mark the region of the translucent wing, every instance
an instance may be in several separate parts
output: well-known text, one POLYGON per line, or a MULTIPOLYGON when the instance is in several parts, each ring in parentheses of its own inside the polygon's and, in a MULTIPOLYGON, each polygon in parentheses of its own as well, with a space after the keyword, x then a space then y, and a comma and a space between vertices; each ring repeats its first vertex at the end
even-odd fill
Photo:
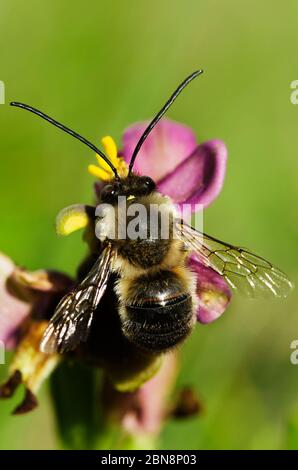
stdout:
POLYGON ((244 248, 237 247, 220 241, 203 233, 197 231, 180 220, 176 224, 176 234, 185 244, 190 251, 194 251, 199 260, 205 265, 212 268, 224 278, 231 288, 239 290, 240 292, 250 296, 255 296, 259 295, 264 296, 273 295, 279 297, 285 297, 293 287, 292 283, 284 273, 274 266, 268 261, 252 253, 244 248))
POLYGON ((88 274, 80 284, 62 299, 58 305, 50 322, 43 336, 40 346, 40 350, 45 353, 63 352, 68 350, 72 350, 81 342, 87 339, 94 313, 105 291, 111 270, 113 259, 115 255, 109 244, 102 252, 88 274))

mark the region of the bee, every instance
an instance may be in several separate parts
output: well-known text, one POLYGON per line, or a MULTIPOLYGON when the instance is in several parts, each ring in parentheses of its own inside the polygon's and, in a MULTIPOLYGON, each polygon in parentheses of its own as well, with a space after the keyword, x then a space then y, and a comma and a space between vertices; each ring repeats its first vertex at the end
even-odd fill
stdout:
MULTIPOLYGON (((132 155, 127 176, 120 178, 115 167, 103 152, 85 138, 36 109, 22 103, 10 103, 13 105, 30 111, 81 141, 97 153, 110 167, 115 177, 102 189, 98 208, 90 211, 96 233, 99 240, 97 258, 87 275, 58 304, 41 341, 40 348, 42 352, 49 353, 71 351, 87 340, 95 315, 106 315, 110 313, 101 311, 101 300, 112 277, 122 333, 126 339, 142 351, 158 354, 170 350, 186 339, 192 331, 196 320, 197 300, 195 290, 196 284, 194 275, 189 268, 187 262, 190 255, 195 254, 204 265, 211 268, 223 277, 231 287, 250 295, 268 293, 274 296, 284 296, 292 288, 292 284, 286 275, 269 262, 245 249, 225 243, 197 230, 177 216, 173 201, 159 192, 154 181, 149 176, 139 176, 133 172, 134 162, 145 140, 165 113, 185 87, 195 78, 201 74, 203 70, 198 70, 184 80, 150 123, 140 138, 132 155), (128 216, 121 211, 119 200, 122 196, 129 207, 137 202, 147 209, 155 205, 159 221, 164 216, 170 221, 168 236, 163 238, 158 224, 158 235, 154 237, 121 237, 111 229, 116 220, 121 220, 126 228, 129 222, 128 216)), ((146 211, 146 217, 140 223, 146 225, 146 230, 150 229, 149 210, 146 211)))

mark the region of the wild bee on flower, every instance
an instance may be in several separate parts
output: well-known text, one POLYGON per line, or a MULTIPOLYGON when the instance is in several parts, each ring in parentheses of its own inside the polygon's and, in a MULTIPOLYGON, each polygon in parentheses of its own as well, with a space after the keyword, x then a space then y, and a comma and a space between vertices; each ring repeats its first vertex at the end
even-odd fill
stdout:
MULTIPOLYGON (((208 205, 220 191, 224 179, 226 160, 226 148, 220 141, 214 141, 198 146, 189 128, 167 120, 159 121, 183 89, 203 72, 199 69, 183 81, 151 122, 128 129, 124 137, 124 146, 120 154, 111 136, 103 139, 104 153, 83 137, 36 109, 21 103, 11 103, 36 114, 84 143, 96 152, 98 166, 90 165, 89 172, 101 180, 96 186, 97 206, 74 205, 62 210, 57 217, 57 233, 67 235, 79 229, 85 229, 85 239, 89 246, 90 253, 79 269, 77 282, 66 282, 44 311, 26 326, 11 368, 12 374, 9 380, 0 390, 1 396, 10 396, 21 381, 27 385, 27 395, 17 411, 24 412, 35 406, 34 395, 43 379, 65 355, 81 358, 104 368, 116 388, 122 391, 136 390, 156 374, 165 355, 190 335, 197 321, 208 324, 224 312, 231 298, 231 288, 252 296, 260 295, 286 296, 293 286, 286 275, 269 262, 247 250, 220 241, 197 230, 183 220, 175 206, 187 203, 194 207, 199 202, 204 206, 208 205), (128 215, 121 212, 119 198, 124 198, 129 208, 136 203, 148 208, 153 204, 157 207, 157 221, 164 216, 170 221, 168 237, 161 237, 159 224, 156 237, 121 237, 110 230, 115 217, 122 220, 124 227, 128 225, 128 215), (152 131, 156 127, 159 141, 156 149, 152 131), (147 156, 154 153, 151 161, 147 156)), ((30 281, 40 287, 42 283, 37 275, 12 269, 13 281, 24 285, 30 290, 30 281)), ((45 273, 43 282, 48 283, 48 292, 55 284, 55 275, 51 284, 49 276, 45 273)), ((145 217, 140 223, 151 229, 147 210, 145 217)))

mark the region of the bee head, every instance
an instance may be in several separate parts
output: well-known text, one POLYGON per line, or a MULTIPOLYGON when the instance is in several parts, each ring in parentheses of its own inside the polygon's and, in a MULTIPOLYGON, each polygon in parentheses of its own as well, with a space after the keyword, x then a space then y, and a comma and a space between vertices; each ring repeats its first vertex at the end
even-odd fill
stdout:
POLYGON ((115 180, 113 183, 108 184, 104 186, 100 194, 100 202, 115 205, 117 204, 119 196, 124 196, 128 199, 149 195, 156 191, 156 185, 154 181, 148 176, 139 176, 131 173, 126 177, 119 180, 115 180))

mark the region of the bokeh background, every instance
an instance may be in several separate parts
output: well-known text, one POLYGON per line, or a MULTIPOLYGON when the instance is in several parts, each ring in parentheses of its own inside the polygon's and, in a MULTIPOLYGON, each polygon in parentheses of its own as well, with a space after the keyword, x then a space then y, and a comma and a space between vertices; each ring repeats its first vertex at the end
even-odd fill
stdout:
MULTIPOLYGON (((83 2, 0 0, 0 79, 6 83, 6 104, 0 106, 0 212, 1 216, 0 249, 20 264, 32 269, 48 267, 73 273, 85 250, 79 233, 65 239, 57 239, 54 229, 55 214, 63 207, 76 202, 88 203, 92 197, 92 180, 85 168, 95 158, 87 148, 33 116, 7 106, 10 100, 23 101, 38 107, 95 141, 109 133, 120 143, 122 130, 129 124, 152 116, 182 78, 198 67, 204 68, 205 74, 188 88, 170 111, 169 116, 194 128, 200 141, 219 137, 226 142, 229 152, 228 170, 224 188, 219 198, 204 214, 205 231, 219 238, 248 247, 276 263, 298 284, 298 228, 297 224, 298 176, 298 107, 290 103, 290 83, 298 78, 297 45, 298 3, 294 0, 279 2, 264 1, 208 0, 95 1, 83 2)), ((219 321, 207 326, 200 326, 182 349, 182 367, 178 385, 193 385, 203 403, 204 411, 201 417, 168 423, 162 433, 160 447, 176 449, 259 449, 298 448, 298 367, 290 363, 290 343, 298 337, 297 289, 287 300, 251 301, 235 295, 228 311, 219 321)), ((0 449, 52 449, 57 447, 50 401, 45 385, 40 397, 41 405, 31 416, 10 417, 14 401, 0 403, 0 449)), ((0 366, 0 378, 5 376, 5 366, 0 366)))

